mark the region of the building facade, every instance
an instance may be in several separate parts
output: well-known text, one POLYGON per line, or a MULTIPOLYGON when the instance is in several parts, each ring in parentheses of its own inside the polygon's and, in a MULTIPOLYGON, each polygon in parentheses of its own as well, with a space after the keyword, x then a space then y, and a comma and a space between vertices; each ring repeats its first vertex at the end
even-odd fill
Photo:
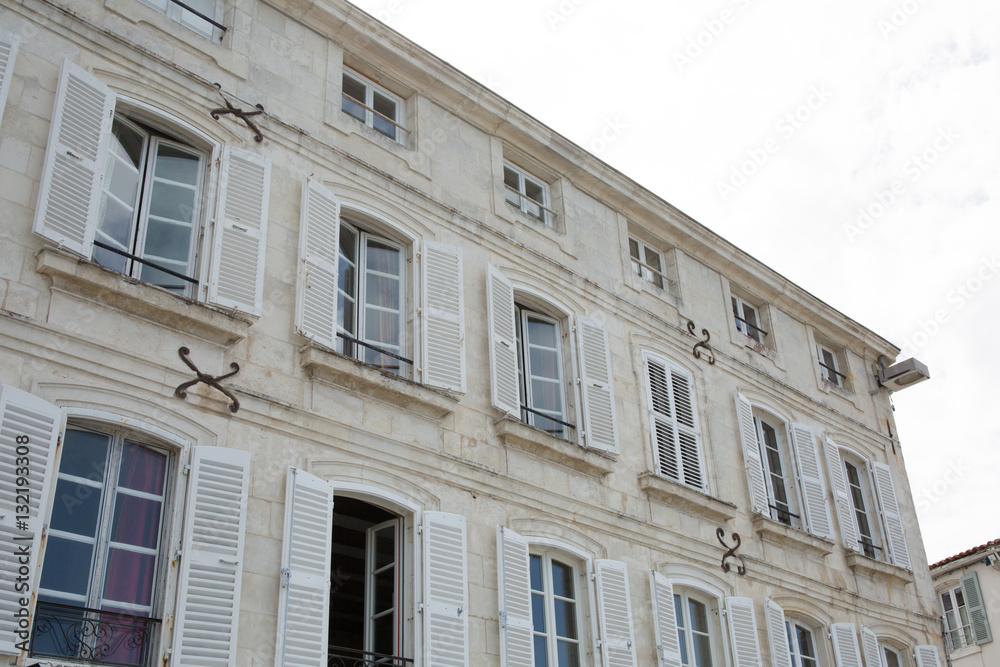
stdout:
POLYGON ((873 371, 899 353, 892 344, 830 307, 518 109, 345 2, 290 0, 5 0, 0 6, 0 183, 0 339, 3 577, 0 593, 0 664, 567 666, 827 667, 938 666, 939 616, 889 401, 873 371))
POLYGON ((939 601, 945 652, 952 667, 985 667, 1000 663, 1000 648, 993 642, 991 620, 996 621, 1000 603, 1000 540, 994 540, 930 565, 930 569, 939 601))

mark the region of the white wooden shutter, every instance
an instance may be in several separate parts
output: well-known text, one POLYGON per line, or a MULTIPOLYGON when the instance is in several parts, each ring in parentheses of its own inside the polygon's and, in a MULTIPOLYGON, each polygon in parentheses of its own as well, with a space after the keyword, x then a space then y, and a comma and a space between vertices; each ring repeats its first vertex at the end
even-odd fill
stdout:
POLYGON ((217 447, 196 447, 193 451, 189 477, 175 621, 174 656, 177 665, 235 667, 239 608, 242 577, 250 463, 250 452, 217 447))
POLYGON ((487 276, 487 294, 492 404, 514 418, 520 419, 520 392, 519 388, 514 296, 513 286, 500 271, 489 264, 487 276))
POLYGON ((591 448, 614 452, 618 451, 618 437, 608 334, 604 323, 593 318, 577 317, 575 321, 579 359, 581 400, 583 419, 583 433, 582 444, 591 448))
POLYGON ((841 531, 845 546, 849 551, 859 551, 859 545, 852 503, 846 483, 844 467, 839 448, 831 439, 825 438, 825 445, 828 467, 835 499, 841 531))
POLYGON ((970 623, 974 633, 976 644, 982 644, 992 641, 991 629, 987 618, 985 604, 976 571, 971 571, 961 577, 961 585, 964 598, 970 619, 970 623))
POLYGON ((271 166, 270 159, 252 152, 227 146, 222 150, 208 296, 209 302, 255 315, 261 315, 271 166))
POLYGON ((295 325, 297 332, 330 348, 335 347, 337 326, 340 202, 332 193, 311 177, 306 177, 303 183, 300 217, 298 272, 295 325))
POLYGON ((937 647, 933 645, 918 645, 914 647, 914 653, 917 667, 940 667, 939 653, 937 647))
POLYGON ((882 517, 882 522, 885 529, 892 563, 903 568, 910 569, 910 561, 898 504, 889 466, 878 462, 872 462, 872 475, 877 493, 879 506, 882 517))
POLYGON ((647 381, 647 397, 649 408, 651 429, 659 474, 675 481, 703 490, 705 485, 699 432, 697 428, 697 415, 695 407, 693 382, 690 374, 667 360, 648 353, 644 353, 647 381))
POLYGON ((881 653, 875 633, 866 627, 861 626, 861 646, 863 653, 866 667, 883 667, 881 653))
POLYGON ((427 385, 460 392, 466 391, 463 269, 461 248, 436 242, 424 241, 422 255, 422 278, 423 294, 421 339, 422 345, 422 382, 427 385))
POLYGON ((658 572, 650 571, 650 581, 653 604, 654 622, 657 656, 659 667, 682 667, 674 598, 671 582, 658 572))
POLYGON ((423 519, 423 591, 424 601, 422 607, 424 634, 423 638, 424 664, 436 667, 465 667, 468 663, 468 600, 466 534, 466 522, 464 516, 440 512, 425 512, 423 519))
POLYGON ((89 259, 92 252, 100 206, 101 192, 116 97, 107 86, 69 60, 64 59, 57 89, 33 227, 34 232, 59 245, 89 259))
POLYGON ((809 532, 820 537, 833 538, 824 479, 820 467, 818 449, 813 431, 809 426, 792 422, 790 429, 791 439, 802 489, 803 511, 806 526, 809 532))
POLYGON ((836 667, 862 667, 861 656, 859 650, 855 626, 851 623, 833 623, 830 628, 836 667))
POLYGON ((601 634, 600 645, 604 667, 637 667, 635 646, 634 648, 632 621, 626 563, 618 561, 601 559, 596 561, 596 580, 598 608, 601 634))
POLYGON ((737 411, 745 464, 750 492, 752 511, 766 516, 770 516, 768 496, 755 423, 750 402, 737 391, 736 396, 737 411))
POLYGON ((1 122, 13 75, 13 71, 20 40, 20 35, 1 29, 0 30, 0 122, 1 122))
POLYGON ((0 587, 0 654, 19 654, 27 646, 28 632, 19 635, 20 598, 31 599, 37 592, 34 586, 41 555, 39 551, 43 525, 48 517, 48 496, 53 477, 57 444, 63 426, 63 415, 59 408, 33 395, 10 386, 0 384, 0 548, 3 554, 0 558, 0 572, 3 583, 0 587), (27 567, 27 572, 22 574, 21 566, 27 567), (19 560, 27 556, 26 564, 19 560), (26 508, 24 494, 28 495, 26 508))
POLYGON ((284 531, 280 580, 275 667, 313 667, 327 663, 333 506, 333 488, 328 482, 296 468, 288 468, 285 501, 284 531))
POLYGON ((732 649, 734 667, 760 667, 761 661, 754 610, 753 599, 740 597, 726 597, 726 610, 732 649))
POLYGON ((534 667, 533 636, 528 543, 521 535, 503 527, 498 527, 498 591, 500 606, 500 650, 502 667, 534 667))
POLYGON ((792 667, 789 642, 784 613, 782 607, 770 599, 765 599, 765 614, 771 654, 772 667, 792 667))

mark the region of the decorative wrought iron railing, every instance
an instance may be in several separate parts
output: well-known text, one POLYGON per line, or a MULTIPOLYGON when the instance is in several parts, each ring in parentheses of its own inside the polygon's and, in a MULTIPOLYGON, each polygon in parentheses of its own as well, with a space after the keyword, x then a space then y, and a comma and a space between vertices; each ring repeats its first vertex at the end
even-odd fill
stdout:
POLYGON ((332 646, 328 648, 328 660, 327 667, 411 667, 414 663, 413 659, 375 653, 367 651, 332 646))
POLYGON ((154 638, 161 620, 150 618, 47 602, 39 602, 36 607, 30 652, 31 656, 70 658, 74 661, 134 667, 144 667, 150 664, 150 654, 154 638))

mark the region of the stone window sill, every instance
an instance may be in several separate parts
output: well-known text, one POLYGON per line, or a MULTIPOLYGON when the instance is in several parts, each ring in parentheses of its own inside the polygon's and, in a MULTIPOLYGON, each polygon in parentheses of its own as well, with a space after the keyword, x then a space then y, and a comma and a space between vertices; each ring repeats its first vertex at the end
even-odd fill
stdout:
POLYGON ((700 491, 663 478, 651 472, 645 472, 639 475, 639 487, 649 497, 680 508, 691 514, 705 517, 715 521, 727 521, 735 518, 737 507, 733 504, 710 496, 700 491))
POLYGON ((735 335, 735 341, 744 347, 752 350, 758 354, 774 361, 777 355, 775 351, 766 345, 739 331, 735 335))
POLYGON ((586 448, 550 434, 540 429, 527 425, 508 416, 494 422, 497 434, 507 446, 514 446, 537 456, 593 476, 602 477, 612 472, 617 461, 617 457, 603 451, 586 448))
POLYGON ((756 514, 753 520, 754 531, 763 538, 781 545, 811 554, 823 557, 833 552, 834 542, 814 536, 804 531, 786 525, 761 514, 756 514))
POLYGON ((300 350, 300 363, 316 378, 386 403, 394 407, 439 420, 454 413, 458 399, 446 392, 428 387, 391 373, 386 372, 341 354, 308 344, 300 350))
POLYGON ((877 580, 892 582, 896 582, 900 584, 912 583, 914 578, 911 572, 895 565, 863 556, 859 553, 849 552, 846 557, 847 565, 857 574, 863 574, 877 580))
POLYGON ((50 248, 44 248, 36 254, 38 272, 50 277, 53 288, 142 318, 158 324, 222 346, 229 346, 245 338, 253 321, 243 316, 220 310, 189 298, 179 296, 161 288, 133 279, 66 252, 50 248))

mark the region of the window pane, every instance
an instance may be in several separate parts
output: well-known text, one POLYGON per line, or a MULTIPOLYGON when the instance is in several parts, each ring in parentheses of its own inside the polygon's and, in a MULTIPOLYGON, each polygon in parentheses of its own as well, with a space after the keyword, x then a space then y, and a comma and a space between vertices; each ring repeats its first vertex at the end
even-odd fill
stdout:
POLYGON ((92 544, 70 540, 50 534, 46 547, 40 587, 49 591, 56 591, 84 597, 88 595, 89 591, 93 554, 92 544))
POLYGON ((60 461, 59 473, 82 477, 102 484, 105 476, 110 439, 107 435, 71 429, 66 429, 65 441, 60 461))
POLYGON ((532 555, 530 558, 530 586, 533 591, 543 591, 542 574, 542 563, 540 557, 532 555))
POLYGON ((796 630, 798 639, 798 643, 800 652, 803 657, 815 657, 815 650, 813 646, 813 642, 812 633, 808 630, 800 626, 796 626, 796 630))
POLYGON ((556 325, 550 322, 542 321, 529 317, 528 320, 528 340, 530 345, 555 349, 557 345, 556 325))
POLYGON ((544 600, 545 601, 544 595, 537 593, 532 593, 532 623, 534 631, 540 633, 545 633, 546 629, 544 600))
POLYGON ((395 577, 394 568, 389 568, 374 576, 374 589, 373 612, 376 615, 392 609, 394 607, 395 585, 395 577))
POLYGON ((165 454, 126 440, 123 448, 122 461, 119 473, 118 482, 119 487, 123 487, 151 494, 162 495, 167 459, 165 454))
POLYGON ((556 630, 556 635, 560 637, 574 639, 578 638, 576 619, 576 607, 575 603, 562 600, 554 599, 556 630))
POLYGON ((366 120, 366 110, 359 103, 365 103, 366 99, 366 86, 362 83, 344 74, 342 88, 343 92, 342 105, 342 109, 350 115, 363 122, 366 120))
POLYGON ((375 539, 375 566, 376 570, 393 563, 395 559, 395 527, 388 527, 377 531, 375 539))
POLYGON ((708 632, 707 606, 694 600, 689 600, 689 605, 691 626, 694 631, 704 633, 708 632))
POLYGON ((557 561, 552 561, 552 568, 553 590, 554 595, 571 599, 575 599, 574 583, 573 576, 573 569, 569 566, 557 561))
POLYGON ((194 215, 196 189, 192 186, 156 179, 153 183, 149 212, 151 216, 184 223, 191 223, 194 215))
POLYGON ((579 664, 579 645, 575 643, 559 641, 557 646, 558 650, 558 663, 559 667, 577 667, 579 664))
POLYGON ((103 487, 80 483, 76 480, 58 479, 56 487, 56 495, 49 524, 52 529, 66 532, 95 539, 100 513, 103 487))
POLYGON ((200 171, 201 155, 172 145, 160 143, 157 148, 154 176, 156 179, 191 186, 197 185, 200 179, 200 171))
POLYGON ((548 662, 546 637, 542 636, 534 636, 534 663, 535 667, 548 667, 548 662))
POLYGON ((155 555, 143 554, 117 548, 110 548, 104 586, 103 600, 112 602, 149 606, 151 602, 156 560, 155 555))
POLYGON ((394 645, 394 620, 393 615, 389 614, 374 620, 372 627, 372 649, 377 653, 385 655, 393 655, 395 650, 394 645))
POLYGON ((504 167, 504 184, 515 190, 520 191, 520 178, 518 172, 508 167, 504 167))
POLYGON ((693 637, 694 642, 695 664, 698 667, 712 667, 712 661, 711 646, 709 637, 704 635, 696 634, 693 637))
POLYGON ((541 204, 545 204, 543 187, 540 184, 525 178, 525 195, 532 200, 541 204))
MULTIPOLYGON (((397 118, 395 101, 376 91, 373 93, 373 107, 379 114, 395 121, 397 118)), ((378 131, 393 139, 396 139, 396 127, 390 122, 384 118, 378 115, 373 115, 374 128, 378 131)))
POLYGON ((366 277, 366 285, 365 298, 367 304, 398 311, 400 307, 400 281, 397 277, 381 275, 377 273, 368 273, 366 277))
POLYGON ((640 256, 639 245, 637 241, 633 239, 629 239, 629 246, 630 256, 637 261, 641 261, 642 258, 640 256))
POLYGON ((112 541, 139 547, 153 549, 157 548, 159 542, 161 505, 160 501, 137 497, 118 492, 114 510, 113 525, 110 537, 112 541))

